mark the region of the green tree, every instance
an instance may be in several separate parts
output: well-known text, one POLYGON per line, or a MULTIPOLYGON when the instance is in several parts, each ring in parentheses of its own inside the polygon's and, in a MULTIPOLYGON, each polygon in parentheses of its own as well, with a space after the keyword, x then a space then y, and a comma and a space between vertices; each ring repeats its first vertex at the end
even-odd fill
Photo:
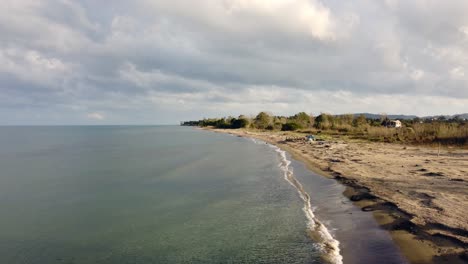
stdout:
POLYGON ((310 122, 309 126, 312 127, 314 127, 315 122, 315 118, 312 114, 308 116, 310 116, 310 122))
POLYGON ((255 118, 254 123, 256 128, 261 129, 266 129, 270 124, 271 126, 272 118, 268 113, 264 112, 260 112, 255 118))
POLYGON ((296 123, 302 128, 306 128, 310 127, 311 121, 311 117, 307 114, 304 112, 300 112, 292 117, 291 119, 296 123))
POLYGON ((350 125, 350 127, 353 123, 354 118, 353 114, 345 114, 343 115, 342 116, 342 121, 343 125, 350 125))
POLYGON ((367 123, 367 121, 366 117, 362 114, 360 116, 355 119, 354 118, 353 125, 355 127, 360 128, 364 127, 367 123))
POLYGON ((330 129, 333 123, 333 117, 329 114, 321 113, 323 114, 321 114, 315 118, 315 124, 314 124, 317 129, 330 129))
POLYGON ((294 131, 302 128, 298 123, 291 121, 287 123, 282 125, 282 126, 281 130, 284 131, 294 131))
POLYGON ((248 126, 249 125, 249 121, 247 119, 243 118, 237 118, 239 119, 234 119, 231 123, 231 127, 235 129, 242 128, 244 128, 248 126))

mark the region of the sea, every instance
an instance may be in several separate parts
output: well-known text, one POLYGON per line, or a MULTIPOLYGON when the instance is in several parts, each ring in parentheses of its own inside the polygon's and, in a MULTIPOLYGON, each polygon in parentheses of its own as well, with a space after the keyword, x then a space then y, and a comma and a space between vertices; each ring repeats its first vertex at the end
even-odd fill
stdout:
POLYGON ((370 212, 363 212, 343 196, 344 186, 337 182, 314 173, 281 149, 261 141, 188 127, 166 126, 20 126, 16 127, 0 127, 0 263, 16 264, 177 263, 407 263, 387 232, 378 226, 370 212))

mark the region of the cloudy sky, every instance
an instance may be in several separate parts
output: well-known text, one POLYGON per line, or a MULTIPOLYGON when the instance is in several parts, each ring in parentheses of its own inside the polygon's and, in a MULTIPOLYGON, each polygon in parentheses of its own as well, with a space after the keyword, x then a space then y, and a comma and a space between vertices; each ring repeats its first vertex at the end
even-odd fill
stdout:
POLYGON ((185 120, 228 115, 253 114, 263 110, 282 115, 303 111, 316 114, 323 112, 338 114, 354 112, 395 113, 426 115, 468 112, 468 0, 356 0, 352 1, 330 0, 160 0, 105 1, 85 0, 2 0, 0 11, 0 124, 167 124, 185 120))

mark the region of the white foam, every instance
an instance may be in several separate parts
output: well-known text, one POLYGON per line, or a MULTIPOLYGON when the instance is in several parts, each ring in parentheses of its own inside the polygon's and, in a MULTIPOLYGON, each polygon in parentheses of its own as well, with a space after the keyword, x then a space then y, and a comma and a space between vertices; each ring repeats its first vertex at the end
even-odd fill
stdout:
POLYGON ((343 263, 343 258, 340 253, 339 245, 339 241, 334 238, 329 231, 326 226, 321 223, 315 216, 313 212, 314 210, 311 205, 310 201, 310 197, 306 191, 304 190, 302 185, 294 176, 292 168, 290 167, 291 161, 287 159, 286 152, 277 147, 273 145, 270 145, 274 150, 280 154, 281 160, 280 168, 283 170, 285 180, 296 189, 299 195, 304 202, 303 210, 308 220, 307 226, 313 234, 326 258, 332 263, 340 264, 343 263))
POLYGON ((263 144, 261 143, 266 144, 266 142, 263 142, 254 138, 250 138, 252 137, 248 138, 251 140, 256 144, 263 144))
MULTIPOLYGON (((325 259, 331 263, 338 264, 343 264, 343 258, 340 252, 339 245, 339 241, 334 238, 325 225, 320 222, 314 215, 314 208, 311 206, 309 194, 304 190, 302 185, 295 177, 293 173, 293 169, 290 167, 291 161, 287 159, 286 152, 275 146, 270 144, 267 144, 271 147, 280 155, 281 159, 279 166, 284 173, 284 179, 292 186, 296 189, 301 199, 303 200, 304 204, 303 210, 308 220, 307 225, 314 239, 318 243, 317 245, 319 249, 323 254, 325 259)), ((267 143, 251 138, 252 141, 257 144, 264 144, 267 143)))

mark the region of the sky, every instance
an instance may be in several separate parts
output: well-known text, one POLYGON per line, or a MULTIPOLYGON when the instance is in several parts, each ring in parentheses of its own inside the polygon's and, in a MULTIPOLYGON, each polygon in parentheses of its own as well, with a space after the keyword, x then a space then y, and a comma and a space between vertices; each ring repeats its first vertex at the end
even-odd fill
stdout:
POLYGON ((130 1, 60 0, 2 0, 0 11, 0 125, 121 124, 176 124, 180 121, 223 116, 254 115, 263 110, 278 115, 290 115, 302 111, 316 115, 322 112, 336 114, 366 112, 376 113, 428 115, 468 113, 468 0, 353 0, 135 0, 130 1))

